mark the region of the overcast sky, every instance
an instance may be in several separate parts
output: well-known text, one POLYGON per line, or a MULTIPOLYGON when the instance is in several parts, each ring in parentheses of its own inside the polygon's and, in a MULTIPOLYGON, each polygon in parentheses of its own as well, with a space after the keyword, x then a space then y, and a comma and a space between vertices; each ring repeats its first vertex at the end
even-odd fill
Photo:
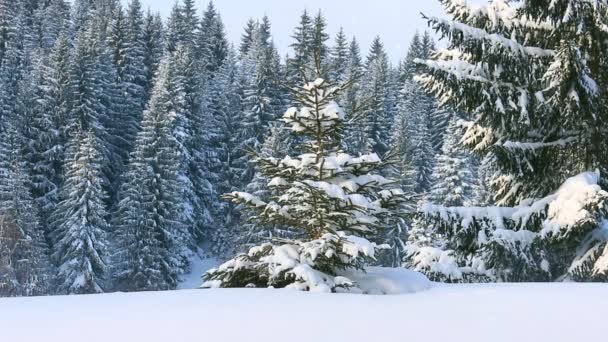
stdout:
MULTIPOLYGON (((267 14, 272 22, 272 31, 275 42, 282 56, 289 52, 290 37, 298 21, 301 10, 306 9, 315 13, 321 8, 327 20, 329 33, 333 36, 342 25, 349 36, 355 35, 359 41, 365 55, 370 43, 376 35, 381 35, 391 59, 395 62, 401 59, 405 54, 411 38, 416 31, 426 29, 426 22, 421 19, 420 12, 430 15, 442 16, 442 9, 438 0, 215 0, 214 3, 219 10, 225 23, 228 36, 231 41, 238 44, 245 23, 250 17, 257 18, 267 14)), ((176 0, 141 0, 144 6, 160 12, 165 18, 169 13, 176 0)), ((208 0, 196 0, 199 11, 207 7, 208 0)), ((472 0, 477 3, 482 0, 472 0)))

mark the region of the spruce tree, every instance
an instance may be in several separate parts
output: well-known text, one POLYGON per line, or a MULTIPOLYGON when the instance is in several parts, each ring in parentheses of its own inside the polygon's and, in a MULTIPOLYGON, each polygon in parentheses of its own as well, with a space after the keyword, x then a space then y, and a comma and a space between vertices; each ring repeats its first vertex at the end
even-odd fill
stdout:
POLYGON ((446 139, 442 149, 442 154, 438 155, 432 175, 433 185, 429 198, 430 202, 450 207, 459 207, 472 205, 473 201, 473 193, 475 185, 474 180, 475 172, 471 169, 474 164, 473 155, 466 151, 461 144, 462 133, 455 117, 449 124, 446 139))
POLYGON ((605 29, 608 7, 605 1, 590 2, 565 0, 509 3, 492 2, 479 11, 457 1, 443 0, 443 4, 453 20, 429 18, 430 25, 450 40, 450 49, 439 52, 422 64, 427 71, 416 79, 443 103, 473 115, 473 121, 468 125, 464 139, 468 146, 485 155, 494 172, 490 182, 498 205, 511 207, 468 209, 427 207, 425 211, 438 230, 447 234, 459 266, 485 265, 485 269, 474 270, 493 279, 513 281, 548 280, 581 280, 604 279, 608 271, 604 266, 607 253, 606 242, 601 233, 605 228, 606 209, 604 203, 607 141, 602 126, 606 120, 606 65, 605 29), (565 205, 566 198, 574 199, 565 205))
POLYGON ((362 81, 362 89, 366 96, 366 107, 361 128, 362 139, 356 148, 364 151, 373 152, 383 156, 389 149, 388 142, 389 131, 393 120, 393 100, 391 92, 390 81, 391 73, 389 61, 380 38, 377 36, 373 43, 365 65, 365 69, 362 81))
POLYGON ((107 213, 105 207, 106 194, 103 188, 103 178, 102 173, 103 161, 99 145, 99 140, 94 135, 93 129, 78 131, 70 143, 66 167, 65 179, 60 194, 60 202, 52 216, 53 223, 55 228, 52 233, 53 247, 53 257, 59 269, 59 275, 58 292, 68 294, 83 294, 104 292, 107 269, 107 237, 108 225, 106 221, 107 213))
POLYGON ((152 97, 144 114, 141 131, 137 137, 135 150, 132 154, 125 183, 122 188, 114 238, 116 242, 112 260, 114 277, 120 289, 131 290, 162 290, 173 289, 177 285, 178 275, 187 270, 188 249, 191 244, 191 236, 189 232, 190 218, 186 217, 188 203, 183 197, 184 180, 180 176, 182 161, 179 142, 175 135, 175 129, 179 124, 179 117, 182 113, 185 94, 181 87, 179 73, 172 65, 172 59, 168 56, 161 64, 152 97))
POLYGON ((287 61, 288 77, 289 83, 295 85, 301 83, 303 74, 307 76, 311 70, 311 64, 313 60, 313 49, 315 33, 313 22, 313 20, 305 9, 300 17, 299 25, 296 28, 292 36, 294 41, 290 46, 293 50, 294 56, 287 61))
POLYGON ((225 35, 224 25, 220 15, 214 7, 213 2, 209 2, 207 9, 203 14, 198 35, 197 57, 201 59, 206 71, 212 74, 216 72, 222 65, 227 55, 229 45, 225 35))
POLYGON ((149 10, 145 17, 143 32, 144 56, 144 60, 145 84, 144 88, 145 94, 145 98, 144 103, 147 104, 150 98, 155 76, 160 64, 164 51, 164 28, 162 19, 159 14, 152 14, 149 10))
POLYGON ((279 240, 280 245, 271 242, 255 247, 205 274, 203 287, 243 287, 252 285, 262 287, 287 287, 303 290, 333 292, 356 288, 356 284, 346 276, 352 269, 363 269, 366 264, 372 261, 379 247, 364 237, 375 237, 378 230, 397 216, 404 199, 403 192, 391 186, 392 182, 374 173, 385 165, 375 153, 362 155, 356 158, 340 151, 345 113, 335 102, 344 88, 318 78, 294 90, 294 95, 301 107, 293 107, 284 114, 283 120, 302 141, 298 148, 303 154, 286 158, 264 157, 254 152, 254 161, 261 173, 270 180, 269 189, 277 193, 264 200, 252 194, 241 192, 233 192, 226 197, 254 212, 253 221, 260 226, 278 225, 287 227, 303 236, 298 240, 279 240))
POLYGON ((332 73, 331 77, 334 82, 341 83, 348 81, 349 53, 349 48, 347 38, 342 27, 340 29, 335 39, 334 45, 330 51, 330 61, 332 73))
POLYGON ((49 214, 53 212, 58 202, 58 192, 63 172, 63 164, 68 137, 66 128, 73 98, 72 87, 70 81, 70 66, 71 62, 70 49, 70 43, 66 37, 62 36, 57 41, 48 59, 36 69, 33 98, 33 104, 26 135, 32 141, 26 148, 25 154, 29 165, 29 171, 32 177, 32 194, 41 210, 43 224, 47 224, 46 220, 49 214))
POLYGON ((39 221, 37 205, 30 193, 32 186, 26 163, 23 157, 23 143, 22 130, 23 118, 14 114, 4 118, 0 130, 0 281, 0 297, 11 296, 43 295, 51 293, 52 271, 43 229, 39 221))
POLYGON ((231 231, 239 221, 239 215, 234 209, 234 205, 220 200, 219 194, 235 191, 239 185, 243 182, 242 177, 247 167, 241 158, 240 143, 240 134, 243 117, 241 86, 241 75, 235 50, 231 50, 222 66, 218 71, 212 83, 207 86, 205 94, 206 109, 205 162, 208 173, 205 178, 211 182, 213 192, 207 196, 208 206, 215 219, 215 227, 205 233, 213 243, 214 254, 223 255, 234 248, 234 235, 231 231))

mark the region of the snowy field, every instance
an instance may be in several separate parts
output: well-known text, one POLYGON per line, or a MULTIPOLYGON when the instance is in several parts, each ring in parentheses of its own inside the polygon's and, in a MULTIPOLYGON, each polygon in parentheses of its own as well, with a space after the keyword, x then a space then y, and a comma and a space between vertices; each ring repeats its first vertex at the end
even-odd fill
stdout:
POLYGON ((74 341, 101 342, 143 341, 148 342, 214 341, 227 342, 326 342, 435 342, 455 341, 478 342, 542 342, 605 341, 605 324, 608 311, 608 284, 547 284, 434 285, 430 290, 405 295, 379 296, 305 293, 285 290, 251 289, 189 290, 166 292, 10 299, 0 299, 0 340, 15 342, 27 341, 66 342, 74 341))

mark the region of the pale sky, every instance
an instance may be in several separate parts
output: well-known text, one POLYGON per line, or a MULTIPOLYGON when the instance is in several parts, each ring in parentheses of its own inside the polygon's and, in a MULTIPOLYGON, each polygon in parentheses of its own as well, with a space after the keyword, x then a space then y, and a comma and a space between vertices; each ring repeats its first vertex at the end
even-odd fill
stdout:
MULTIPOLYGON (((292 41, 290 37, 294 28, 298 23, 300 13, 304 8, 315 14, 320 8, 323 12, 328 24, 328 32, 332 35, 331 43, 341 25, 349 36, 355 35, 359 41, 362 49, 362 54, 366 55, 371 42, 376 35, 380 35, 393 62, 397 62, 406 54, 410 39, 417 30, 427 29, 426 22, 421 18, 420 11, 429 16, 441 16, 443 12, 438 0, 213 0, 221 14, 225 25, 229 40, 238 46, 244 25, 249 18, 257 18, 267 14, 272 22, 272 33, 281 56, 290 52, 289 45, 292 41)), ((145 8, 149 7, 154 11, 159 11, 164 17, 168 16, 176 0, 141 0, 145 8)), ((207 7, 208 0, 196 0, 197 6, 200 12, 207 7)), ((472 0, 477 3, 483 0, 472 0)))

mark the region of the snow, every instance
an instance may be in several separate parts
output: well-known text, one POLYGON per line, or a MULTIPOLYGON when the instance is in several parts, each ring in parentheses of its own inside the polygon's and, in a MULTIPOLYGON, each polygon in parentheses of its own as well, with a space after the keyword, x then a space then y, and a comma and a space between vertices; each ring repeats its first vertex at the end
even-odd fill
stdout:
POLYGON ((599 185, 600 173, 592 172, 586 172, 567 180, 553 197, 553 201, 549 204, 547 220, 543 224, 543 228, 541 234, 545 236, 563 234, 562 230, 568 231, 583 222, 588 220, 592 220, 592 214, 585 209, 589 203, 599 202, 608 195, 599 185))
POLYGON ((194 255, 190 260, 191 267, 190 268, 190 272, 187 274, 182 276, 180 283, 178 285, 178 290, 187 289, 196 289, 200 287, 202 281, 201 277, 203 273, 219 265, 219 261, 213 258, 201 256, 203 251, 199 250, 199 253, 194 255))
POLYGON ((430 290, 411 294, 391 296, 371 296, 340 294, 308 293, 287 290, 253 289, 192 290, 167 292, 125 293, 83 296, 0 299, 0 329, 3 341, 76 342, 84 339, 88 342, 131 341, 157 342, 202 340, 229 342, 255 341, 276 342, 344 341, 353 342, 381 341, 386 342, 420 341, 429 342, 461 341, 476 342, 550 341, 555 342, 588 341, 601 341, 605 339, 605 315, 608 304, 608 286, 601 284, 560 283, 556 284, 494 284, 472 285, 436 285, 430 290))
POLYGON ((348 271, 342 274, 349 279, 354 281, 364 294, 381 295, 399 295, 415 293, 431 289, 432 284, 427 277, 420 273, 403 268, 368 267, 365 272, 359 271, 348 271))

